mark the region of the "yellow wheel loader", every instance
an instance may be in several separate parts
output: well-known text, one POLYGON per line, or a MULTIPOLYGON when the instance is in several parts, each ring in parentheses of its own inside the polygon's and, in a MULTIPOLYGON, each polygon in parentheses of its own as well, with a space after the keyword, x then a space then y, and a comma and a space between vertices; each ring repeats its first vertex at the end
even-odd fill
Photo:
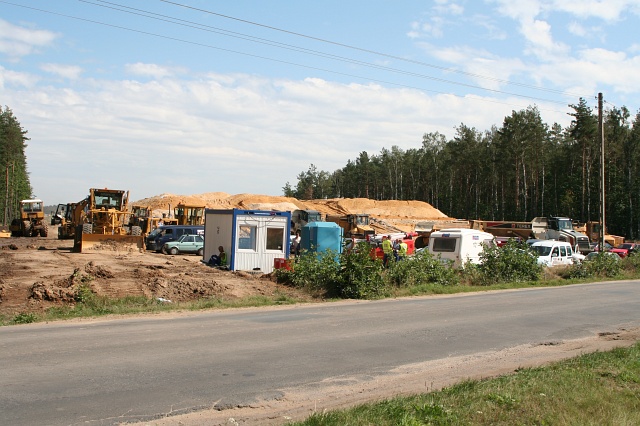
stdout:
POLYGON ((13 237, 17 237, 21 236, 28 237, 34 237, 36 236, 47 237, 48 233, 48 226, 44 218, 43 202, 39 199, 28 199, 20 201, 20 217, 13 220, 10 226, 10 232, 13 237))

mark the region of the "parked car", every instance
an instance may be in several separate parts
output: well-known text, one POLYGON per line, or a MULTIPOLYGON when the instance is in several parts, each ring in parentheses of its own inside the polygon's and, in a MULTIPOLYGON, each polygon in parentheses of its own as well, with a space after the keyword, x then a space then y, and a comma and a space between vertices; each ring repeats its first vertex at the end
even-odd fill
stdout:
POLYGON ((538 264, 547 266, 570 265, 574 263, 574 253, 570 243, 552 240, 544 240, 532 243, 530 248, 535 251, 538 257, 538 264))
POLYGON ((204 239, 202 235, 192 235, 184 234, 178 238, 178 240, 165 243, 162 248, 162 253, 174 255, 185 253, 194 253, 202 257, 204 253, 204 239))
POLYGON ((615 253, 607 252, 603 252, 602 254, 594 251, 586 255, 584 261, 585 262, 593 261, 596 257, 602 255, 602 256, 606 256, 613 259, 613 260, 618 261, 620 260, 620 256, 616 255, 615 253))
MULTIPOLYGON (((599 243, 597 242, 590 243, 590 244, 593 251, 598 252, 599 250, 599 243)), ((606 242, 604 244, 604 251, 607 252, 614 248, 612 245, 606 242)))
POLYGON ((633 253, 640 251, 640 244, 634 243, 621 243, 617 247, 610 249, 610 252, 614 253, 623 258, 624 258, 633 253))

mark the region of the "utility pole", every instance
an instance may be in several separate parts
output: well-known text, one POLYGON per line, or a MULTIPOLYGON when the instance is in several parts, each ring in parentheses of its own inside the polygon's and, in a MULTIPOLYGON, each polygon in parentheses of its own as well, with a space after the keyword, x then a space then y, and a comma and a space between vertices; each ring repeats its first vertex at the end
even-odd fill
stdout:
POLYGON ((600 235, 600 253, 604 252, 605 224, 606 215, 605 200, 605 144, 603 118, 603 95, 600 91, 598 95, 598 119, 601 142, 601 167, 600 178, 601 197, 600 195, 601 203, 600 220, 601 224, 600 235))

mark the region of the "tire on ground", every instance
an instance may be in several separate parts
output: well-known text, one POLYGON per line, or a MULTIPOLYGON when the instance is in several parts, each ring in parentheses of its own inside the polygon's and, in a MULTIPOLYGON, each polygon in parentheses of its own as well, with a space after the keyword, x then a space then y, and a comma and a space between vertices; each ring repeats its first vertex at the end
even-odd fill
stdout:
POLYGON ((175 255, 179 254, 179 250, 175 247, 172 247, 169 251, 169 252, 171 255, 175 255))
POLYGON ((132 226, 131 229, 131 235, 136 236, 138 236, 142 235, 142 228, 139 226, 132 226))
POLYGON ((48 235, 48 226, 49 225, 45 224, 40 228, 39 232, 41 237, 47 237, 48 235))
POLYGON ((23 221, 23 236, 26 237, 30 237, 32 232, 31 222, 27 221, 23 221))
POLYGON ((198 256, 203 257, 204 251, 203 247, 202 249, 201 247, 199 250, 198 248, 197 254, 198 256))

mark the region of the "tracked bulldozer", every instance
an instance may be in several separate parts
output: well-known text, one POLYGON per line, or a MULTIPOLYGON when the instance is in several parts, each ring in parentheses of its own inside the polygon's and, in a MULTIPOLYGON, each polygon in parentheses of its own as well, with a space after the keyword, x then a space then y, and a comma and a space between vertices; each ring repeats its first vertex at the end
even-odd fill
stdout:
POLYGON ((130 227, 126 226, 129 222, 128 200, 129 192, 124 190, 98 189, 92 188, 86 201, 82 222, 76 225, 74 244, 74 252, 82 252, 98 245, 112 245, 118 249, 122 248, 127 249, 144 250, 144 241, 141 228, 137 226, 130 227))

